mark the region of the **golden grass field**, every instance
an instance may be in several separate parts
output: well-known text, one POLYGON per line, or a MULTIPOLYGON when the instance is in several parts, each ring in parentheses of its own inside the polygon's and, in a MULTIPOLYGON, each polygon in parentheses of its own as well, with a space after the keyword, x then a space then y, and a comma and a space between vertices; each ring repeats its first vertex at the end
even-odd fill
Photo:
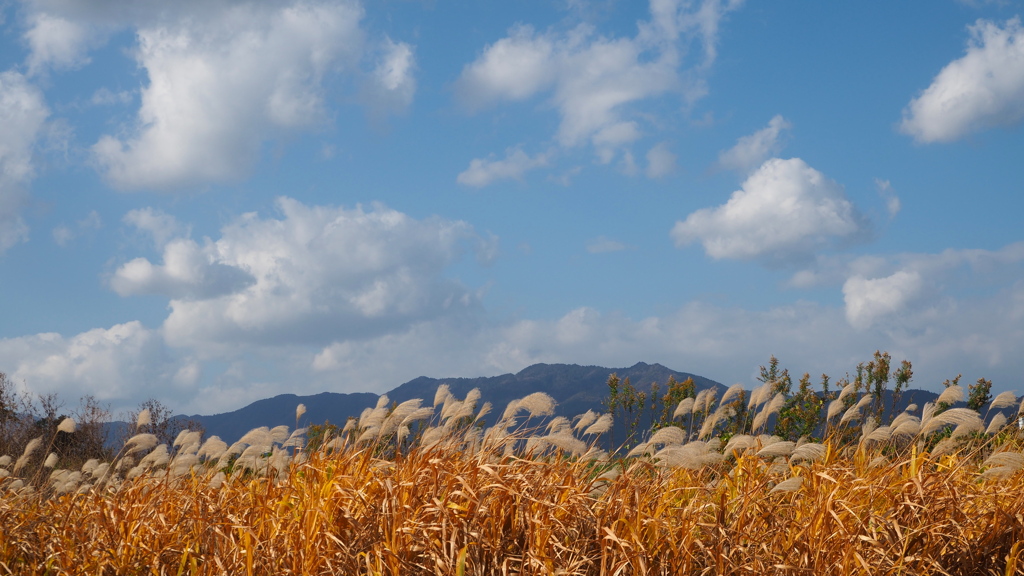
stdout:
POLYGON ((439 397, 434 410, 415 402, 389 407, 384 402, 314 449, 302 447, 301 431, 257 429, 230 448, 214 437, 200 444, 198 434, 181 433, 173 446, 159 446, 144 432, 132 438, 112 463, 89 462, 72 472, 44 460, 46 438, 26 457, 0 459, 0 574, 227 574, 232 575, 325 574, 595 574, 837 574, 1024 574, 1024 456, 1016 424, 979 429, 977 412, 965 433, 962 413, 934 424, 943 414, 901 417, 911 426, 864 426, 859 436, 838 446, 838 426, 822 443, 785 441, 766 435, 735 435, 725 443, 709 434, 695 439, 682 427, 662 428, 624 458, 597 450, 595 440, 609 426, 608 418, 555 419, 542 428, 530 423, 551 410, 551 400, 534 394, 508 408, 496 427, 475 427, 476 398, 439 397), (944 431, 951 439, 937 445, 927 436, 944 431))

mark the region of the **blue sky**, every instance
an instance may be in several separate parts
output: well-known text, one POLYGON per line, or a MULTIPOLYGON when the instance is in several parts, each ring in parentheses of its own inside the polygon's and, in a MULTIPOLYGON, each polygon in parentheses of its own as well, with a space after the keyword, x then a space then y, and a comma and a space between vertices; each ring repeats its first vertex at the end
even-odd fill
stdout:
POLYGON ((945 378, 992 379, 996 390, 1024 390, 1024 239, 1021 234, 1024 100, 1024 37, 1021 2, 918 2, 854 4, 709 0, 509 2, 187 1, 165 6, 139 0, 18 0, 0 6, 0 368, 26 389, 73 399, 90 393, 120 410, 152 396, 185 413, 214 413, 282 392, 383 391, 413 377, 500 375, 540 361, 625 366, 644 360, 748 386, 772 353, 794 372, 841 376, 879 349, 915 363, 914 386, 937 390, 945 378))

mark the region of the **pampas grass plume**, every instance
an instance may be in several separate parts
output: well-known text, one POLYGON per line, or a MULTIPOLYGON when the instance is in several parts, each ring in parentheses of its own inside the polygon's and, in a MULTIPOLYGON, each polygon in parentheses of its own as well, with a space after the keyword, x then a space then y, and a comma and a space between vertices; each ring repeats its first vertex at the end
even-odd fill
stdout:
POLYGON ((137 428, 151 424, 151 412, 149 408, 141 410, 137 417, 136 424, 137 428))
POLYGON ((598 435, 606 433, 611 429, 613 422, 613 418, 611 414, 606 413, 601 415, 596 422, 586 429, 583 434, 586 435, 598 435))
POLYGON ((74 419, 69 417, 65 417, 60 423, 57 428, 58 432, 70 433, 74 433, 76 428, 76 423, 74 419))
POLYGON ((745 390, 742 384, 736 383, 728 388, 720 400, 720 404, 725 404, 729 402, 740 395, 745 390))
POLYGON ((691 397, 687 398, 684 398, 678 405, 673 415, 673 419, 684 417, 690 414, 693 410, 695 403, 695 399, 691 397))
POLYGON ((57 464, 58 458, 57 454, 51 452, 47 457, 44 462, 43 466, 46 468, 53 468, 57 464))
POLYGON ((554 410, 556 403, 551 396, 543 392, 534 392, 523 398, 519 402, 518 408, 527 411, 531 417, 550 416, 554 415, 554 410))
POLYGON ((964 391, 962 387, 958 385, 952 385, 942 392, 936 400, 936 404, 946 403, 951 405, 963 401, 964 395, 964 391))
POLYGON ((780 493, 785 493, 797 491, 802 486, 803 478, 799 476, 796 476, 779 483, 769 491, 769 494, 780 493))
POLYGON ((998 433, 1007 423, 1007 417, 1001 413, 997 413, 992 419, 986 429, 985 433, 990 435, 998 433))

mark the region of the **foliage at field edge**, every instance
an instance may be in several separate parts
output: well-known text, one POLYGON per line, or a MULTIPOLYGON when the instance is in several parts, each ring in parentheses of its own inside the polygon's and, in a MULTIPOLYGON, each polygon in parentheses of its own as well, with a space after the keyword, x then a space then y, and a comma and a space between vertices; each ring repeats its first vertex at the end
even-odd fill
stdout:
POLYGON ((913 376, 909 362, 892 371, 889 355, 878 353, 852 377, 815 392, 806 374, 796 386, 774 358, 762 371, 762 385, 751 392, 734 385, 719 396, 676 381, 646 393, 611 378, 607 414, 585 413, 574 418, 554 417, 554 400, 539 392, 508 404, 493 427, 481 425, 492 408, 475 390, 459 400, 442 385, 430 406, 420 399, 392 405, 386 397, 343 426, 298 427, 305 407, 296 408, 296 428, 257 428, 232 445, 186 429, 164 444, 149 408, 137 413, 133 433, 118 452, 80 462, 65 451, 83 431, 73 417, 61 418, 14 454, 0 454, 0 574, 997 574, 1024 574, 1024 439, 1018 425, 1024 406, 1011 392, 990 397, 990 382, 981 380, 964 390, 954 378, 936 402, 888 416, 880 401, 892 383, 897 394, 913 376), (651 431, 630 430, 629 443, 612 455, 600 449, 602 437, 611 431, 613 414, 628 420, 643 409, 658 414, 651 431))

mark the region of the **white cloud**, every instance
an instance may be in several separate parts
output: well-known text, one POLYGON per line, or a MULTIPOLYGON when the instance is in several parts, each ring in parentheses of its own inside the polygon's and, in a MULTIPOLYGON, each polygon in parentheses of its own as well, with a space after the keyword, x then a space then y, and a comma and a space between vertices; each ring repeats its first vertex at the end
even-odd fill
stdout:
POLYGON ((706 0, 699 3, 655 0, 651 2, 651 20, 639 22, 637 35, 632 38, 603 36, 590 26, 582 24, 566 32, 538 32, 529 26, 517 25, 510 30, 509 35, 486 47, 480 56, 464 68, 456 84, 457 93, 468 110, 476 110, 504 101, 521 101, 547 92, 562 118, 555 138, 562 146, 573 147, 589 142, 600 148, 613 148, 633 141, 640 137, 639 125, 627 117, 630 106, 668 93, 678 93, 685 99, 697 98, 705 91, 699 74, 714 60, 719 21, 741 3, 706 0), (704 59, 685 73, 681 69, 689 47, 694 41, 702 46, 704 59))
POLYGON ((38 137, 49 114, 42 93, 20 74, 14 71, 0 72, 0 154, 0 254, 28 238, 28 228, 21 216, 21 211, 27 201, 27 194, 24 188, 34 175, 34 167, 32 161, 33 151, 38 137))
POLYGON ((364 89, 366 104, 379 113, 404 110, 412 103, 416 89, 414 48, 407 43, 395 42, 388 38, 385 41, 377 63, 364 89))
POLYGON ((37 74, 47 67, 58 69, 74 69, 88 63, 87 50, 98 42, 97 33, 92 27, 61 17, 42 12, 33 14, 29 18, 29 27, 25 34, 25 38, 29 44, 30 52, 27 62, 30 74, 37 74))
POLYGON ((505 158, 498 160, 492 158, 482 159, 473 159, 468 168, 457 176, 457 182, 464 185, 481 188, 503 179, 513 179, 520 180, 527 171, 547 165, 549 155, 541 154, 531 157, 520 148, 507 148, 505 158))
POLYGON ((623 251, 627 248, 623 243, 603 236, 600 236, 588 242, 586 248, 589 253, 594 254, 623 251))
POLYGON ((98 328, 69 337, 54 333, 44 333, 16 338, 0 339, 0 365, 15 382, 24 382, 29 389, 37 393, 58 393, 64 400, 73 399, 85 394, 92 394, 102 401, 117 401, 129 399, 128 406, 149 396, 164 396, 176 369, 158 333, 145 327, 136 320, 106 328, 98 328))
POLYGON ((1024 119, 1024 35, 1019 18, 1012 18, 1003 26, 991 21, 980 19, 969 28, 970 38, 965 56, 952 62, 942 69, 929 86, 916 98, 912 100, 904 111, 900 129, 920 143, 950 142, 972 133, 995 127, 1015 125, 1024 119))
POLYGON ((798 158, 785 160, 773 159, 766 162, 744 182, 740 190, 734 192, 727 203, 718 207, 698 210, 674 226, 670 234, 679 248, 699 240, 711 258, 748 259, 762 258, 778 262, 804 258, 838 240, 849 239, 863 233, 866 225, 856 209, 845 196, 842 187, 798 158))
POLYGON ((187 227, 178 222, 176 218, 161 211, 148 207, 129 211, 122 219, 124 223, 132 226, 139 230, 152 236, 154 242, 158 248, 162 248, 170 239, 189 235, 190 231, 187 227))
POLYGON ((63 224, 59 225, 53 229, 52 233, 55 243, 62 247, 64 247, 73 240, 81 235, 90 231, 97 230, 102 227, 102 221, 97 211, 93 210, 84 218, 78 221, 73 228, 63 224))
POLYGON ((876 178, 875 183, 879 194, 886 204, 886 209, 890 218, 894 218, 901 210, 901 200, 893 191, 890 181, 876 178))
POLYGON ((734 147, 719 154, 718 165, 726 169, 733 170, 746 174, 760 166, 769 158, 777 155, 782 149, 781 138, 783 131, 791 129, 791 124, 780 115, 776 115, 772 118, 767 126, 753 134, 741 137, 734 147))
POLYGON ((669 150, 667 143, 663 142, 651 148, 646 154, 647 164, 646 174, 648 178, 655 179, 664 177, 673 173, 676 169, 676 155, 669 150))
POLYGON ((912 271, 899 271, 885 278, 867 279, 858 275, 849 278, 843 286, 843 290, 847 319, 852 326, 860 329, 867 328, 903 310, 907 304, 920 295, 922 288, 922 279, 919 273, 912 271))
POLYGON ((458 283, 443 277, 444 269, 458 258, 467 244, 486 258, 493 252, 493 238, 480 238, 467 223, 433 218, 417 220, 382 206, 349 209, 306 205, 286 197, 277 200, 281 218, 264 218, 249 213, 222 229, 220 239, 202 244, 181 237, 166 244, 161 265, 140 257, 116 269, 110 285, 121 294, 157 293, 169 296, 171 312, 162 329, 170 345, 208 351, 215 347, 229 349, 245 343, 268 344, 314 343, 369 338, 379 334, 400 331, 417 322, 470 313, 476 305, 476 297, 458 283))
POLYGON ((154 188, 175 189, 207 182, 230 181, 243 176, 257 157, 264 142, 280 134, 318 127, 325 119, 323 76, 345 65, 353 65, 362 48, 363 34, 359 27, 363 9, 351 2, 319 3, 297 1, 286 5, 247 3, 233 5, 202 15, 144 25, 138 29, 137 62, 147 72, 149 83, 142 88, 137 124, 129 137, 103 136, 92 149, 110 184, 123 189, 154 188))
POLYGON ((115 93, 104 86, 96 91, 90 99, 90 103, 96 106, 125 105, 131 103, 134 97, 133 93, 129 91, 120 91, 115 93))

